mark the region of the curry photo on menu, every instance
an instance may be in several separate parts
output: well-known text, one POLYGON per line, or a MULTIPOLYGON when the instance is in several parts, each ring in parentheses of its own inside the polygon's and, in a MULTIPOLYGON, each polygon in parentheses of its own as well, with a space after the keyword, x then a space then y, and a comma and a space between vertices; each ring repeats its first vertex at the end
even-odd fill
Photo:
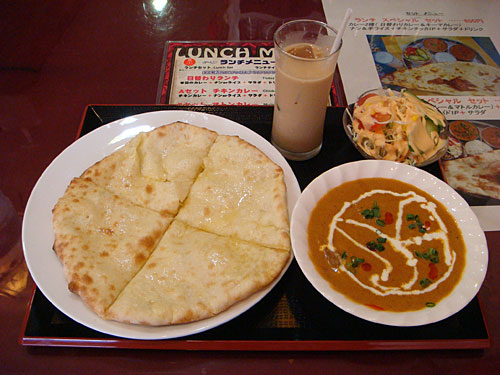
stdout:
POLYGON ((405 88, 417 95, 485 96, 495 96, 500 95, 500 55, 489 37, 451 36, 400 36, 367 35, 373 58, 383 88, 401 89, 405 88))

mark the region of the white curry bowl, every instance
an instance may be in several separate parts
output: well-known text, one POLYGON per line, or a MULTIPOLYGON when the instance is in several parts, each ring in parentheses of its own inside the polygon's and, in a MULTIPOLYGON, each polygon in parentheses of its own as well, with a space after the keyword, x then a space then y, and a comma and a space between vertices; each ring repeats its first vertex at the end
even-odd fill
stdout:
POLYGON ((466 306, 477 294, 485 278, 488 262, 488 251, 486 239, 477 218, 465 200, 448 185, 429 173, 418 168, 397 162, 374 160, 365 160, 344 164, 331 169, 319 176, 308 185, 295 205, 291 220, 291 240, 295 258, 306 277, 316 290, 337 307, 353 315, 371 322, 394 326, 418 326, 437 322, 453 315, 466 306), (449 213, 453 215, 462 233, 466 249, 466 262, 462 277, 451 293, 433 307, 416 311, 402 312, 379 311, 353 301, 331 287, 328 281, 319 274, 309 256, 308 233, 308 225, 311 213, 317 203, 328 191, 346 182, 363 178, 378 178, 396 179, 405 182, 427 192, 446 207, 449 213))

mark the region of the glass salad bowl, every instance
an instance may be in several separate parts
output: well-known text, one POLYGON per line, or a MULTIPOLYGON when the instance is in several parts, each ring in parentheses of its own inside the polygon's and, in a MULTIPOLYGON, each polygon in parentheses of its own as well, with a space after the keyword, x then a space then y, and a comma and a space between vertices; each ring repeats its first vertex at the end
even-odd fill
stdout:
POLYGON ((354 104, 349 105, 343 113, 343 126, 348 137, 359 152, 367 159, 390 160, 420 167, 428 165, 440 159, 447 152, 449 125, 444 115, 434 106, 405 90, 399 91, 379 88, 362 93, 354 104))

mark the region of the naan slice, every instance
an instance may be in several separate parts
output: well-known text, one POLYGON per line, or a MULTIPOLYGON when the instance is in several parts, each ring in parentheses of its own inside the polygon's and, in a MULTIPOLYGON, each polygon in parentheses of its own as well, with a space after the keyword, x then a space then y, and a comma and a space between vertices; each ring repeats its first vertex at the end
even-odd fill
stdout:
POLYGON ((385 76, 380 80, 385 84, 401 86, 410 89, 415 89, 447 95, 495 96, 500 94, 500 68, 484 64, 457 61, 448 63, 433 63, 410 69, 400 70, 385 76))
POLYGON ((194 179, 200 171, 203 159, 207 156, 210 148, 217 137, 217 133, 208 129, 179 122, 168 125, 160 127, 150 132, 144 134, 144 139, 139 149, 139 154, 141 161, 141 171, 142 175, 160 181, 189 182, 189 187, 194 179))
POLYGON ((231 136, 219 136, 212 147, 208 156, 204 161, 205 169, 197 178, 184 205, 179 211, 176 218, 196 228, 220 235, 231 237, 265 246, 290 250, 289 226, 284 175, 281 168, 255 147, 237 137, 231 136))
POLYGON ((122 322, 156 326, 191 322, 213 316, 264 287, 274 280, 285 266, 290 255, 288 251, 277 250, 201 231, 175 220, 164 236, 144 267, 125 288, 106 313, 107 318, 122 322))
POLYGON ((69 289, 80 296, 88 306, 101 316, 129 281, 142 267, 172 220, 172 217, 144 208, 136 206, 85 179, 75 177, 53 209, 53 223, 55 234, 54 249, 63 266, 69 289))
POLYGON ((159 127, 152 131, 139 134, 123 147, 94 165, 84 172, 83 177, 91 179, 95 183, 126 199, 138 205, 158 211, 164 211, 170 214, 175 214, 178 210, 180 203, 184 201, 195 178, 201 169, 203 159, 207 154, 217 135, 216 133, 207 129, 179 122, 159 127))
POLYGON ((500 150, 493 150, 491 151, 467 157, 450 160, 442 161, 443 175, 447 183, 455 189, 468 193, 496 199, 500 199, 500 150))

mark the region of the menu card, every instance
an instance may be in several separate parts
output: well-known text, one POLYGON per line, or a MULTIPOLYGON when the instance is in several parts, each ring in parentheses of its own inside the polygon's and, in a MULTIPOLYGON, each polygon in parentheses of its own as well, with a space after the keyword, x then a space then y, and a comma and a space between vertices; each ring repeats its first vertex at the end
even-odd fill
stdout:
POLYGON ((436 2, 418 2, 411 0, 322 0, 327 21, 332 27, 339 28, 346 9, 350 7, 353 11, 345 32, 338 64, 348 104, 354 103, 361 94, 374 88, 407 89, 437 107, 446 117, 450 123, 450 138, 449 151, 440 162, 444 179, 463 196, 478 214, 484 230, 500 230, 500 56, 500 35, 498 25, 500 2, 489 1, 443 0, 436 2))
MULTIPOLYGON (((210 42, 166 42, 157 96, 157 104, 196 105, 235 105, 240 106, 263 105, 274 105, 274 80, 275 72, 274 49, 272 41, 232 42, 210 42)), ((341 87, 336 86, 340 81, 337 71, 332 87, 331 102, 336 106, 346 105, 341 87)))
POLYGON ((500 35, 496 18, 500 13, 500 2, 457 0, 444 0, 437 2, 416 2, 412 0, 378 0, 374 1, 358 0, 322 0, 328 24, 339 28, 346 8, 352 8, 353 12, 343 38, 343 44, 338 63, 343 82, 347 101, 352 104, 361 93, 377 87, 403 87, 416 91, 443 111, 448 118, 457 119, 468 117, 478 119, 500 118, 500 82, 492 82, 488 85, 479 77, 473 77, 474 69, 482 66, 491 74, 497 73, 500 65, 500 35), (445 73, 451 74, 456 65, 462 68, 462 77, 477 94, 471 95, 460 94, 462 88, 454 89, 453 83, 444 84, 438 79, 430 83, 425 78, 431 68, 435 68, 436 79, 441 72, 443 80, 450 79, 445 73))

